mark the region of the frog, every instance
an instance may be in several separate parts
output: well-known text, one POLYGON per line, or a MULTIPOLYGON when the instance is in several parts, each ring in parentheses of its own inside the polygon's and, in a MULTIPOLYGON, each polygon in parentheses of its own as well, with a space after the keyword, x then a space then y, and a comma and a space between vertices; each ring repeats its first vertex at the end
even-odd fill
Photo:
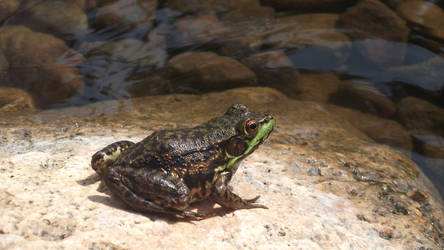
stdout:
POLYGON ((256 202, 260 196, 249 199, 245 199, 234 193, 228 184, 237 170, 241 161, 251 154, 267 139, 275 127, 276 119, 268 113, 250 112, 244 104, 233 104, 223 115, 212 119, 200 125, 190 128, 181 128, 157 130, 138 143, 127 141, 118 141, 107 146, 93 155, 91 161, 91 166, 114 196, 122 200, 128 207, 139 212, 168 214, 176 217, 199 220, 212 216, 216 213, 191 211, 190 205, 198 201, 209 200, 230 211, 241 209, 268 208, 264 205, 256 202))

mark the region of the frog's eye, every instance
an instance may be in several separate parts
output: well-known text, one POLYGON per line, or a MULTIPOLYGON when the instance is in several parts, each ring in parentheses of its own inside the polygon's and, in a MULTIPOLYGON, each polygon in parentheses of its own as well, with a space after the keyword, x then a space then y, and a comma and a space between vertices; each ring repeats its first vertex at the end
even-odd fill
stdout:
POLYGON ((253 137, 257 134, 258 128, 258 124, 256 120, 248 120, 245 124, 245 131, 247 136, 251 138, 253 137))

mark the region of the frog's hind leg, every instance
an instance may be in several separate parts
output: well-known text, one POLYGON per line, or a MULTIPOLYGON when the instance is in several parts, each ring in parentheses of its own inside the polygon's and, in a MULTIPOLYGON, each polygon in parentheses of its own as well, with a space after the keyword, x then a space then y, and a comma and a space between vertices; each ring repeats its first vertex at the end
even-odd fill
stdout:
POLYGON ((96 153, 92 156, 91 165, 92 168, 100 175, 102 175, 103 169, 110 167, 121 153, 136 143, 129 141, 118 141, 107 146, 96 153))
POLYGON ((187 186, 178 179, 163 173, 159 171, 153 170, 148 173, 142 169, 133 170, 132 174, 120 173, 113 168, 105 169, 105 176, 104 180, 107 187, 130 207, 141 212, 155 212, 180 216, 181 217, 199 220, 208 217, 207 215, 185 210, 188 206, 190 201, 190 192, 187 186))

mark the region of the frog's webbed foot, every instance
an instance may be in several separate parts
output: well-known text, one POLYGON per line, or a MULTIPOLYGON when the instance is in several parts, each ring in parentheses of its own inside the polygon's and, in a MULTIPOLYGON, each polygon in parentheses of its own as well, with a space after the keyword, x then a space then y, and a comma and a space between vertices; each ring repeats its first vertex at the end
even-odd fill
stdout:
POLYGON ((261 196, 257 196, 251 199, 243 199, 233 192, 227 188, 227 184, 230 178, 229 177, 230 173, 224 174, 223 172, 218 178, 214 187, 213 193, 213 197, 218 204, 226 208, 233 209, 241 209, 262 208, 267 209, 267 207, 261 204, 255 203, 259 198, 261 196))

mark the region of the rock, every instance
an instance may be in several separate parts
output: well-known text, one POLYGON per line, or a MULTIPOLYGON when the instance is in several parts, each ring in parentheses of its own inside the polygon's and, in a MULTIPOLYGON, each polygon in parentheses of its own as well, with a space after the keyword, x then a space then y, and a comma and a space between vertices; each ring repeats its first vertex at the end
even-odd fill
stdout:
POLYGON ((157 0, 116 0, 109 3, 101 4, 97 11, 93 24, 98 29, 103 29, 107 30, 111 29, 118 32, 130 32, 135 30, 143 34, 147 34, 152 29, 155 17, 155 13, 157 6, 157 0))
POLYGON ((136 82, 132 84, 127 88, 132 97, 136 97, 156 95, 171 93, 173 92, 173 88, 171 82, 167 79, 161 74, 154 73, 146 74, 138 74, 136 73, 131 76, 129 80, 136 82))
POLYGON ((411 0, 407 1, 403 1, 396 6, 396 11, 400 16, 408 21, 410 27, 416 31, 425 34, 425 35, 434 37, 438 39, 444 39, 444 11, 438 6, 433 3, 434 2, 415 0, 411 0))
POLYGON ((282 48, 288 50, 292 50, 291 58, 297 67, 301 66, 307 68, 325 64, 327 59, 331 63, 330 67, 338 67, 343 65, 347 59, 351 45, 347 36, 335 30, 335 25, 338 19, 338 15, 334 14, 300 14, 298 15, 279 18, 269 24, 263 43, 266 48, 282 48))
POLYGON ((235 9, 240 8, 251 6, 259 6, 259 0, 197 0, 190 0, 185 2, 180 0, 165 0, 163 6, 165 8, 167 8, 180 11, 184 14, 202 15, 213 14, 221 14, 228 11, 235 9))
POLYGON ((192 52, 190 53, 186 53, 173 57, 166 66, 167 77, 173 84, 175 88, 182 89, 186 91, 204 91, 219 90, 243 86, 254 85, 256 84, 256 76, 251 70, 239 62, 231 58, 217 55, 217 54, 210 52, 192 52))
POLYGON ((292 63, 282 50, 275 50, 273 51, 257 53, 242 60, 242 63, 255 72, 260 85, 274 88, 279 90, 283 93, 290 97, 296 97, 299 91, 297 83, 299 78, 299 71, 294 67, 292 63))
POLYGON ((77 4, 63 1, 53 0, 44 1, 36 0, 26 1, 26 2, 14 19, 11 23, 27 26, 33 30, 44 33, 52 34, 66 41, 71 42, 81 40, 88 32, 88 20, 86 15, 82 9, 77 4))
POLYGON ((381 67, 392 66, 401 64, 404 59, 406 48, 405 44, 408 39, 409 30, 406 25, 405 21, 399 17, 396 13, 377 0, 364 0, 358 2, 355 6, 348 8, 346 12, 341 15, 337 24, 339 28, 347 30, 347 34, 354 40, 358 40, 358 42, 354 43, 354 47, 366 61, 381 67))
POLYGON ((438 135, 444 137, 444 109, 441 108, 421 99, 414 97, 406 97, 401 100, 397 105, 398 110, 397 115, 402 124, 408 129, 416 132, 421 131, 429 133, 427 134, 438 135))
POLYGON ((83 64, 83 73, 86 77, 87 84, 106 96, 123 97, 128 97, 127 93, 123 90, 135 84, 145 81, 146 74, 150 75, 152 71, 164 66, 167 56, 165 44, 161 37, 156 37, 155 30, 150 33, 149 41, 143 41, 136 39, 122 39, 117 41, 85 43, 81 50, 86 55, 87 59, 83 64))
POLYGON ((444 67, 444 58, 440 56, 435 56, 423 62, 420 62, 416 64, 391 67, 390 66, 387 70, 389 73, 392 81, 397 81, 406 83, 417 86, 424 89, 439 92, 441 88, 444 88, 444 71, 442 70, 444 67))
POLYGON ((344 106, 354 108, 366 112, 377 114, 384 117, 390 117, 394 115, 396 111, 396 107, 392 100, 378 90, 375 86, 370 83, 360 80, 349 80, 347 81, 343 81, 341 84, 337 94, 333 97, 333 101, 338 104, 344 106))
POLYGON ((224 36, 225 30, 223 23, 219 21, 215 15, 205 15, 203 16, 193 17, 189 17, 180 19, 174 24, 174 28, 168 32, 167 39, 168 48, 182 51, 191 49, 195 48, 208 47, 213 47, 218 46, 218 40, 224 36))
POLYGON ((336 93, 339 87, 341 82, 339 78, 335 75, 330 73, 305 73, 300 75, 297 85, 300 92, 297 97, 297 99, 305 101, 314 101, 320 103, 327 103, 332 95, 336 93))
POLYGON ((348 2, 346 1, 348 0, 323 0, 319 1, 301 0, 262 0, 261 2, 265 5, 271 6, 277 9, 282 10, 286 10, 293 9, 297 10, 306 9, 325 9, 333 7, 341 6, 348 2))
POLYGON ((247 5, 240 8, 233 9, 223 14, 221 18, 222 22, 230 23, 234 26, 240 24, 238 23, 247 22, 262 23, 273 19, 275 15, 275 12, 273 8, 264 6, 257 4, 247 5))
POLYGON ((4 0, 0 2, 0 22, 2 22, 6 19, 12 16, 13 14, 18 8, 20 4, 20 0, 4 0))
POLYGON ((364 133, 369 137, 376 141, 376 142, 389 145, 397 149, 402 149, 408 156, 414 147, 409 133, 397 122, 393 120, 384 119, 377 116, 360 112, 352 109, 344 108, 334 105, 329 105, 328 108, 331 112, 343 118, 353 125, 357 129, 364 133))
POLYGON ((43 106, 63 101, 78 92, 81 86, 82 80, 78 73, 76 66, 79 62, 83 61, 83 57, 67 47, 63 41, 50 35, 32 31, 24 26, 8 26, 0 28, 0 53, 7 62, 9 66, 6 77, 12 86, 21 88, 33 95, 37 106, 43 106))
POLYGON ((129 249, 162 248, 207 248, 212 245, 221 248, 319 248, 346 248, 385 249, 424 248, 439 249, 442 245, 443 206, 426 185, 428 181, 408 157, 383 145, 376 144, 348 123, 319 104, 292 100, 276 90, 265 88, 239 88, 221 92, 202 95, 184 95, 178 94, 107 102, 40 112, 32 116, 20 115, 12 119, 0 116, 0 153, 0 213, 1 225, 0 244, 2 248, 71 248, 103 247, 129 249), (129 209, 105 189, 98 190, 99 179, 90 166, 91 155, 109 143, 119 140, 139 141, 154 130, 162 128, 191 127, 223 113, 231 103, 244 102, 251 110, 271 112, 276 118, 278 127, 261 147, 243 161, 231 182, 234 191, 244 198, 261 194, 259 201, 270 208, 232 211, 224 210, 209 202, 196 204, 195 209, 212 212, 213 207, 222 215, 191 223, 152 213, 137 213, 129 209))
POLYGON ((17 88, 7 87, 0 87, 0 111, 2 112, 17 111, 30 109, 31 110, 35 108, 34 103, 32 98, 29 94, 22 90, 17 88))

